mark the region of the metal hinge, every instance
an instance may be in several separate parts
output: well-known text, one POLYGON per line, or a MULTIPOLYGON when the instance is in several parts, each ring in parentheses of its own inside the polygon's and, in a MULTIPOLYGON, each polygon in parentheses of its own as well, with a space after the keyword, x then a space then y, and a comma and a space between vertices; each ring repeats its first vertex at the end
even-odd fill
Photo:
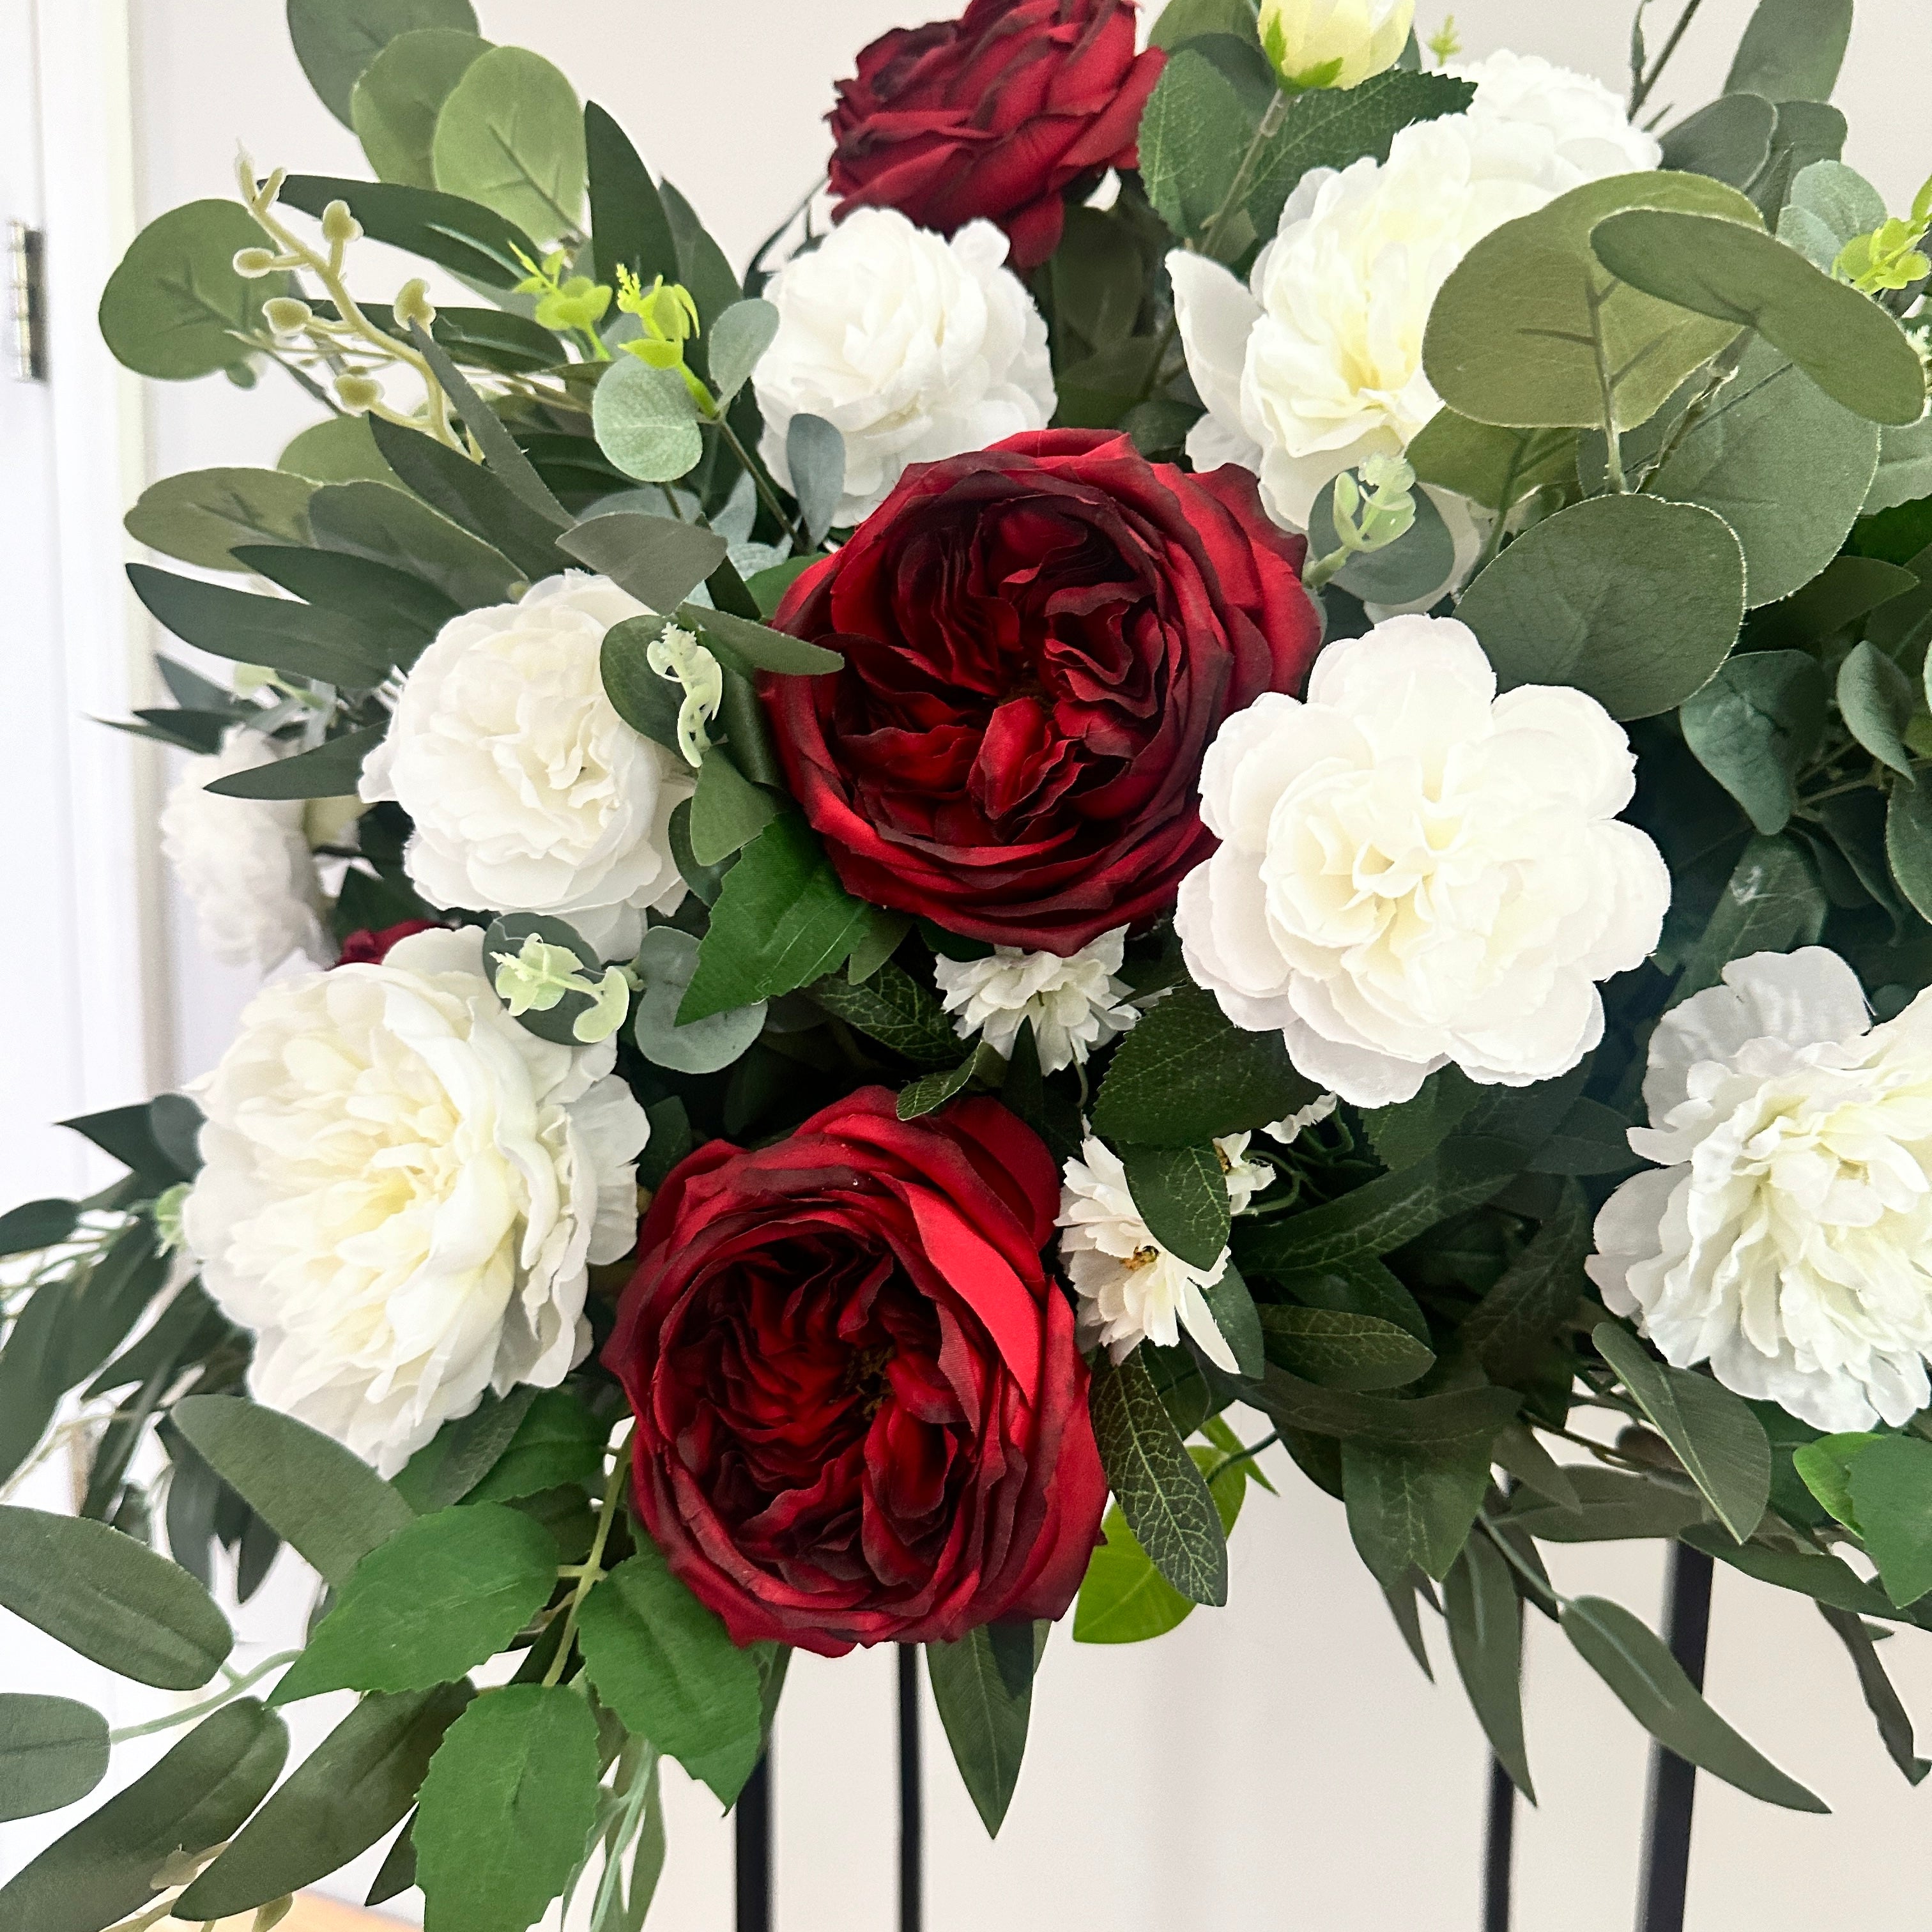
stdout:
POLYGON ((10 349, 11 373, 16 380, 41 382, 46 380, 46 326, 45 238, 43 231, 16 218, 8 224, 8 277, 10 293, 11 338, 10 349))

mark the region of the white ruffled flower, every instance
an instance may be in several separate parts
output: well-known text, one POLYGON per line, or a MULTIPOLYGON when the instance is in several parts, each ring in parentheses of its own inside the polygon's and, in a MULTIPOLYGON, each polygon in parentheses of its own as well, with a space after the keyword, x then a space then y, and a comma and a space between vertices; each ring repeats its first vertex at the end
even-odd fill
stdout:
POLYGON ((629 956, 641 939, 645 909, 674 910, 686 890, 670 851, 668 824, 674 806, 693 794, 694 776, 678 756, 631 729, 612 706, 601 679, 600 652, 605 632, 646 608, 605 578, 571 571, 534 585, 519 602, 467 612, 448 622, 408 674, 388 736, 365 764, 360 788, 364 800, 397 800, 415 821, 404 866, 420 894, 433 905, 551 915, 569 922, 604 959, 629 956))
POLYGON ((1256 259, 1248 287, 1208 258, 1179 250, 1168 257, 1188 367, 1208 412, 1190 434, 1187 449, 1198 469, 1234 461, 1257 472, 1269 512, 1285 526, 1304 530, 1318 493, 1335 476, 1376 454, 1398 454, 1441 407, 1420 361, 1424 331, 1436 294, 1455 267, 1483 236, 1590 179, 1657 167, 1660 152, 1655 140, 1629 125, 1616 100, 1599 82, 1537 59, 1505 54, 1456 71, 1478 84, 1468 112, 1406 128, 1395 136, 1386 164, 1366 157, 1340 172, 1320 167, 1306 174, 1284 207, 1276 235, 1256 259))
POLYGON ((801 412, 823 417, 842 430, 845 450, 844 490, 833 520, 842 526, 856 525, 881 503, 908 465, 984 448, 1014 434, 1045 428, 1057 406, 1045 322, 1024 284, 1006 266, 1007 238, 988 221, 971 221, 949 239, 918 227, 896 209, 860 208, 833 230, 815 250, 795 258, 775 276, 764 293, 780 312, 779 332, 755 370, 754 384, 765 425, 760 454, 782 484, 791 488, 785 445, 791 418, 801 412))
POLYGON ((1650 838, 1616 818, 1633 796, 1634 760, 1624 733, 1594 700, 1570 687, 1524 686, 1497 698, 1494 674, 1473 634, 1458 621, 1405 616, 1328 647, 1316 661, 1306 702, 1270 693, 1223 724, 1203 764, 1203 819, 1223 844, 1182 883, 1176 920, 1189 971, 1239 1027, 1280 1030, 1298 1070, 1358 1106, 1378 1107, 1412 1098, 1429 1073, 1452 1061, 1478 1082, 1520 1086, 1556 1076, 1576 1064, 1601 1038, 1604 1013, 1596 982, 1638 964, 1655 946, 1670 896, 1670 874, 1650 838))
POLYGON ((1746 1397, 1770 1400, 1827 1432, 1901 1425, 1928 1403, 1928 1359, 1932 1359, 1932 991, 1888 1023, 1873 1026, 1853 970, 1828 949, 1808 947, 1788 956, 1761 952, 1726 966, 1722 984, 1691 997, 1664 1016, 1652 1035, 1644 1092, 1651 1126, 1630 1132, 1632 1150, 1658 1166, 1623 1183, 1600 1211, 1588 1272, 1613 1312, 1636 1316, 1666 1360, 1684 1368, 1707 1360, 1717 1380, 1746 1397))
POLYGON ((242 800, 209 794, 204 788, 216 780, 274 762, 294 750, 238 724, 226 732, 220 752, 188 760, 163 808, 160 820, 163 853, 194 908, 200 942, 212 956, 226 964, 269 970, 298 951, 320 964, 332 957, 322 927, 323 895, 304 829, 305 801, 242 800))
POLYGON ((1032 1019, 1042 1071, 1049 1073, 1086 1061, 1092 1051, 1132 1028, 1140 1016, 1128 1002, 1132 988, 1116 976, 1123 962, 1125 927, 1108 932, 1070 956, 1000 946, 986 958, 958 962, 941 956, 935 959, 935 977, 960 1038, 979 1037, 1009 1058, 1022 1024, 1032 1019))
POLYGON ((646 1117, 613 1068, 614 1045, 574 1048, 542 1041, 508 1017, 484 976, 481 931, 422 932, 397 944, 382 964, 356 964, 270 984, 244 1012, 238 1037, 214 1072, 190 1088, 207 1116, 200 1142, 206 1164, 185 1204, 182 1225, 209 1292, 232 1319, 256 1334, 250 1387, 257 1400, 329 1432, 390 1475, 448 1420, 521 1383, 554 1387, 588 1350, 587 1265, 620 1259, 635 1238, 635 1159, 649 1135, 646 1117))
MULTIPOLYGON (((1065 1162, 1060 1226, 1061 1256, 1078 1297, 1077 1333, 1081 1347, 1105 1346, 1117 1364, 1146 1340, 1161 1346, 1176 1346, 1184 1327, 1208 1359, 1230 1374, 1237 1372, 1236 1359, 1214 1318, 1203 1291, 1216 1286, 1227 1271, 1231 1252, 1225 1246, 1210 1268, 1198 1268, 1174 1255, 1156 1240, 1134 1204, 1120 1156, 1098 1138, 1088 1137, 1080 1158, 1065 1162)), ((1246 1212, 1254 1196, 1275 1178, 1273 1168, 1245 1158, 1250 1136, 1244 1133, 1216 1140, 1229 1189, 1231 1213, 1246 1212)))

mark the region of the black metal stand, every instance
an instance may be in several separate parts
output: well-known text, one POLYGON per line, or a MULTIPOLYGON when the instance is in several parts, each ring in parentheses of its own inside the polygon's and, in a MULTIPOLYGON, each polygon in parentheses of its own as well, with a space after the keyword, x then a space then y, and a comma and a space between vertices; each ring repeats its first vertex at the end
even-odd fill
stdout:
MULTIPOLYGON (((1685 1916, 1696 1767, 1658 1745, 1652 1754, 1638 1932, 1682 1932, 1685 1916)), ((1694 1686, 1702 1690, 1708 1640, 1713 1567, 1712 1558, 1680 1543, 1672 1546, 1669 1574, 1666 1635, 1671 1652, 1694 1686)))
POLYGON ((768 1742, 766 1751, 740 1794, 735 1811, 736 1932, 772 1932, 772 1869, 771 1748, 768 1742))
POLYGON ((903 1644, 898 1652, 898 1722, 899 1790, 899 1932, 922 1932, 922 1775, 920 1753, 920 1696, 917 1646, 903 1644))
POLYGON ((1483 1932, 1511 1932, 1514 1829, 1516 1792, 1512 1780, 1500 1762, 1491 1758, 1484 1874, 1483 1932))

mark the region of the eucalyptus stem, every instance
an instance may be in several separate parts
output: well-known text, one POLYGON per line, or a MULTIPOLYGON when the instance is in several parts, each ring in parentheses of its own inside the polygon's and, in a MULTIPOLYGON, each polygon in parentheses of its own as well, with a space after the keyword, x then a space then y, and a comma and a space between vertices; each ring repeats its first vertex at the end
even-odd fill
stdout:
POLYGON ((1634 75, 1628 116, 1633 121, 1648 100, 1670 59, 1673 57, 1702 4, 1702 0, 1688 0, 1658 57, 1646 74, 1634 75))
POLYGON ((1222 238, 1222 230, 1235 211, 1244 203, 1262 150, 1279 130, 1288 109, 1289 96, 1279 91, 1273 97, 1241 158, 1229 187, 1204 233, 1200 251, 1210 255, 1222 238))
POLYGON ((117 1744, 146 1736, 176 1728, 226 1706, 267 1674, 293 1663, 302 1653, 297 1649, 280 1652, 265 1660, 250 1672, 234 1678, 220 1694, 193 1706, 142 1724, 112 1730, 109 1736, 110 1744, 117 1744))
POLYGON ((571 1654, 581 1607, 592 1587, 604 1576, 602 1562, 614 1520, 616 1508, 627 1486, 629 1474, 628 1447, 632 1431, 628 1428, 616 1448, 597 1522, 593 1542, 570 1600, 557 1648, 542 1682, 544 1688, 554 1687, 560 1682, 571 1654))
POLYGON ((1528 1593, 1546 1615, 1556 1616, 1572 1601, 1557 1592, 1527 1563, 1486 1510, 1480 1511, 1478 1521, 1493 1544, 1529 1586, 1528 1593))
POLYGON ((710 419, 752 481, 758 495, 781 525, 796 554, 802 554, 806 548, 797 528, 787 514, 763 468, 747 449, 730 424, 724 407, 710 419))

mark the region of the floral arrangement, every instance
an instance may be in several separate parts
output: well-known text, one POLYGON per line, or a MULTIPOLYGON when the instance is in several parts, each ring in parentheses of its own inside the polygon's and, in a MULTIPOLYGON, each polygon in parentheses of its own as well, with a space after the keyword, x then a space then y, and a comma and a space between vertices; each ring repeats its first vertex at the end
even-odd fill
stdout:
MULTIPOLYGON (((71 1450, 78 1514, 0 1507, 0 1601, 90 1658, 194 1700, 166 1756, 0 1888, 0 1923, 61 1932, 281 1912, 290 1894, 388 1839, 373 1900, 421 1884, 432 1932, 520 1932, 568 1894, 602 1932, 641 1922, 663 1855, 662 1759, 734 1802, 760 1760, 792 1651, 919 1645, 957 1762, 989 1832, 1008 1809, 1047 1641, 1139 1642, 1228 1596, 1228 1546, 1262 1465, 1331 1494, 1418 1661, 1436 1616, 1502 1767, 1533 1794, 1518 1687, 1522 1612, 1548 1618, 1672 1752, 1775 1805, 1824 1808, 1728 1725, 1638 1617, 1552 1581, 1544 1546, 1651 1537, 1817 1601, 1906 1777, 1927 1772, 1874 1640, 1932 1616, 1932 452, 1922 312, 1932 188, 1902 215, 1846 165, 1833 90, 1851 5, 1762 0, 1719 100, 1667 110, 1639 7, 1630 101, 1539 59, 1417 45, 1407 0, 1173 0, 1150 25, 1128 0, 990 0, 869 46, 831 108, 829 178, 740 274, 609 112, 536 55, 482 39, 466 0, 289 1, 301 62, 368 156, 370 180, 259 171, 145 229, 104 292, 100 322, 121 361, 155 379, 292 380, 318 406, 278 466, 169 477, 131 509, 135 592, 182 645, 129 729, 189 754, 161 832, 213 953, 268 974, 220 1065, 184 1091, 70 1123, 128 1170, 102 1193, 7 1214, 0 1478, 71 1450), (210 1588, 220 1546, 245 1598, 286 1541, 326 1585, 304 1648, 242 1678, 210 1588), (285 1781, 286 1706, 344 1689, 358 1701, 285 1781), (364 238, 414 254, 423 275, 376 286, 364 238)), ((105 1720, 68 1700, 1 1698, 0 1816, 74 1804, 107 1774, 105 1720)))

